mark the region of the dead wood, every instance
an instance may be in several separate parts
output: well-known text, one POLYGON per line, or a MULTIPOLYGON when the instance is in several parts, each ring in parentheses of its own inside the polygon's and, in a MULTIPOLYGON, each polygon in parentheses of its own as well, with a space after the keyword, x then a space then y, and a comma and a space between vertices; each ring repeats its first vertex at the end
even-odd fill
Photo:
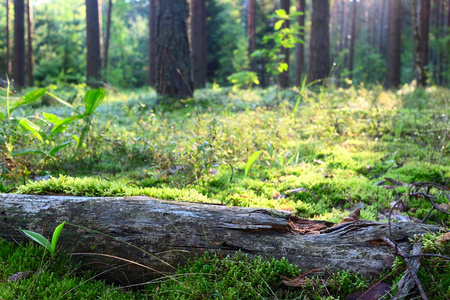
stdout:
POLYGON ((93 253, 73 256, 89 265, 94 265, 102 270, 115 269, 107 273, 109 277, 127 283, 142 282, 155 272, 173 272, 179 264, 185 263, 186 259, 209 250, 221 250, 223 255, 232 255, 238 250, 251 256, 262 255, 266 257, 285 258, 301 268, 303 272, 317 268, 344 269, 359 272, 365 276, 378 276, 384 268, 391 267, 394 255, 382 238, 387 236, 405 251, 410 251, 409 239, 415 234, 438 231, 439 227, 409 222, 392 223, 390 236, 387 223, 362 220, 338 225, 328 222, 302 219, 287 212, 267 209, 232 207, 218 205, 164 201, 143 196, 109 198, 62 196, 47 196, 0 194, 0 237, 10 241, 26 242, 30 241, 18 229, 32 230, 50 237, 55 227, 62 222, 66 222, 58 247, 69 253, 93 253), (150 267, 154 272, 122 260, 112 259, 112 255, 150 267))

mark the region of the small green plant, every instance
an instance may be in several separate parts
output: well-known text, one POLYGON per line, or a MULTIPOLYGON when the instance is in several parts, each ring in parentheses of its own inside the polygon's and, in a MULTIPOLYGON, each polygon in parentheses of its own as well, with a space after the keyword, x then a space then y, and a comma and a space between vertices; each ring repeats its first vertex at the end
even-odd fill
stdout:
POLYGON ((250 168, 253 164, 258 158, 260 155, 262 151, 263 150, 261 150, 252 154, 249 158, 246 164, 245 171, 245 175, 246 177, 250 168))
POLYGON ((251 89, 253 84, 259 85, 260 82, 259 82, 257 74, 255 72, 247 71, 240 71, 242 72, 238 72, 234 73, 227 77, 228 81, 233 84, 233 89, 235 90, 239 88, 246 87, 246 88, 251 89))
POLYGON ((50 252, 52 258, 53 260, 56 250, 57 242, 58 242, 61 232, 64 226, 65 222, 64 222, 59 225, 56 228, 53 233, 52 240, 51 244, 45 237, 38 233, 26 230, 22 230, 27 236, 41 245, 50 252))

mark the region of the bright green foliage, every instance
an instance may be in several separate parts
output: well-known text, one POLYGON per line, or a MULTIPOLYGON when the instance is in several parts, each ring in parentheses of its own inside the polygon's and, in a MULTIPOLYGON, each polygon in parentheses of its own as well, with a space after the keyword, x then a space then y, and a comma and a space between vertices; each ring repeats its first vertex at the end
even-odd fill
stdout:
POLYGON ((143 299, 137 294, 124 294, 122 290, 115 287, 96 280, 92 280, 93 274, 89 273, 81 273, 78 269, 79 265, 71 261, 69 256, 60 255, 56 255, 53 260, 48 260, 44 248, 30 244, 19 246, 0 240, 0 298, 5 300, 26 299, 37 299, 35 300, 53 299, 143 299), (34 273, 17 282, 8 282, 7 280, 10 276, 19 272, 26 272, 33 271, 34 273))
POLYGON ((57 243, 59 239, 59 237, 64 226, 65 222, 61 223, 63 224, 58 225, 54 231, 52 238, 52 242, 51 243, 44 237, 41 234, 34 232, 26 230, 22 230, 27 236, 41 245, 45 248, 50 252, 52 258, 54 258, 57 243))

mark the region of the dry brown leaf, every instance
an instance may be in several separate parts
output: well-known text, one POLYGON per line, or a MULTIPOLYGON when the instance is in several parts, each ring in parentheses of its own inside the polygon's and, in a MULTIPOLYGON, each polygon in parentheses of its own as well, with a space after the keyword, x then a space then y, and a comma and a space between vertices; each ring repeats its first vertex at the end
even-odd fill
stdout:
POLYGON ((448 232, 444 234, 436 241, 440 243, 449 242, 450 240, 450 232, 448 232))
POLYGON ((24 272, 19 272, 12 275, 8 278, 9 283, 10 282, 13 282, 21 280, 26 278, 34 274, 34 271, 26 271, 24 272))
POLYGON ((348 300, 375 300, 381 298, 381 296, 385 295, 387 292, 391 287, 391 285, 383 282, 378 282, 370 287, 365 291, 359 291, 349 295, 348 300))
POLYGON ((358 208, 353 211, 353 212, 349 214, 349 216, 343 218, 341 222, 339 224, 350 222, 359 222, 360 218, 360 208, 358 208))

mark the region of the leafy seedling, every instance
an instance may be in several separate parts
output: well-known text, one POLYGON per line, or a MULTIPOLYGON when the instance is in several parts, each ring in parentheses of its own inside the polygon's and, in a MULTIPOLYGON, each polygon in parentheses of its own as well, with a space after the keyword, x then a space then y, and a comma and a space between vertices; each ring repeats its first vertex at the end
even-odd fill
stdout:
POLYGON ((262 151, 261 150, 252 154, 249 158, 246 164, 245 171, 245 175, 246 177, 250 168, 253 164, 258 158, 260 155, 262 151))
POLYGON ((59 237, 64 226, 65 222, 64 222, 59 225, 58 225, 54 231, 52 238, 52 242, 50 243, 45 237, 38 233, 26 230, 22 230, 27 236, 41 245, 45 248, 50 252, 52 258, 54 258, 57 243, 59 239, 59 237))

